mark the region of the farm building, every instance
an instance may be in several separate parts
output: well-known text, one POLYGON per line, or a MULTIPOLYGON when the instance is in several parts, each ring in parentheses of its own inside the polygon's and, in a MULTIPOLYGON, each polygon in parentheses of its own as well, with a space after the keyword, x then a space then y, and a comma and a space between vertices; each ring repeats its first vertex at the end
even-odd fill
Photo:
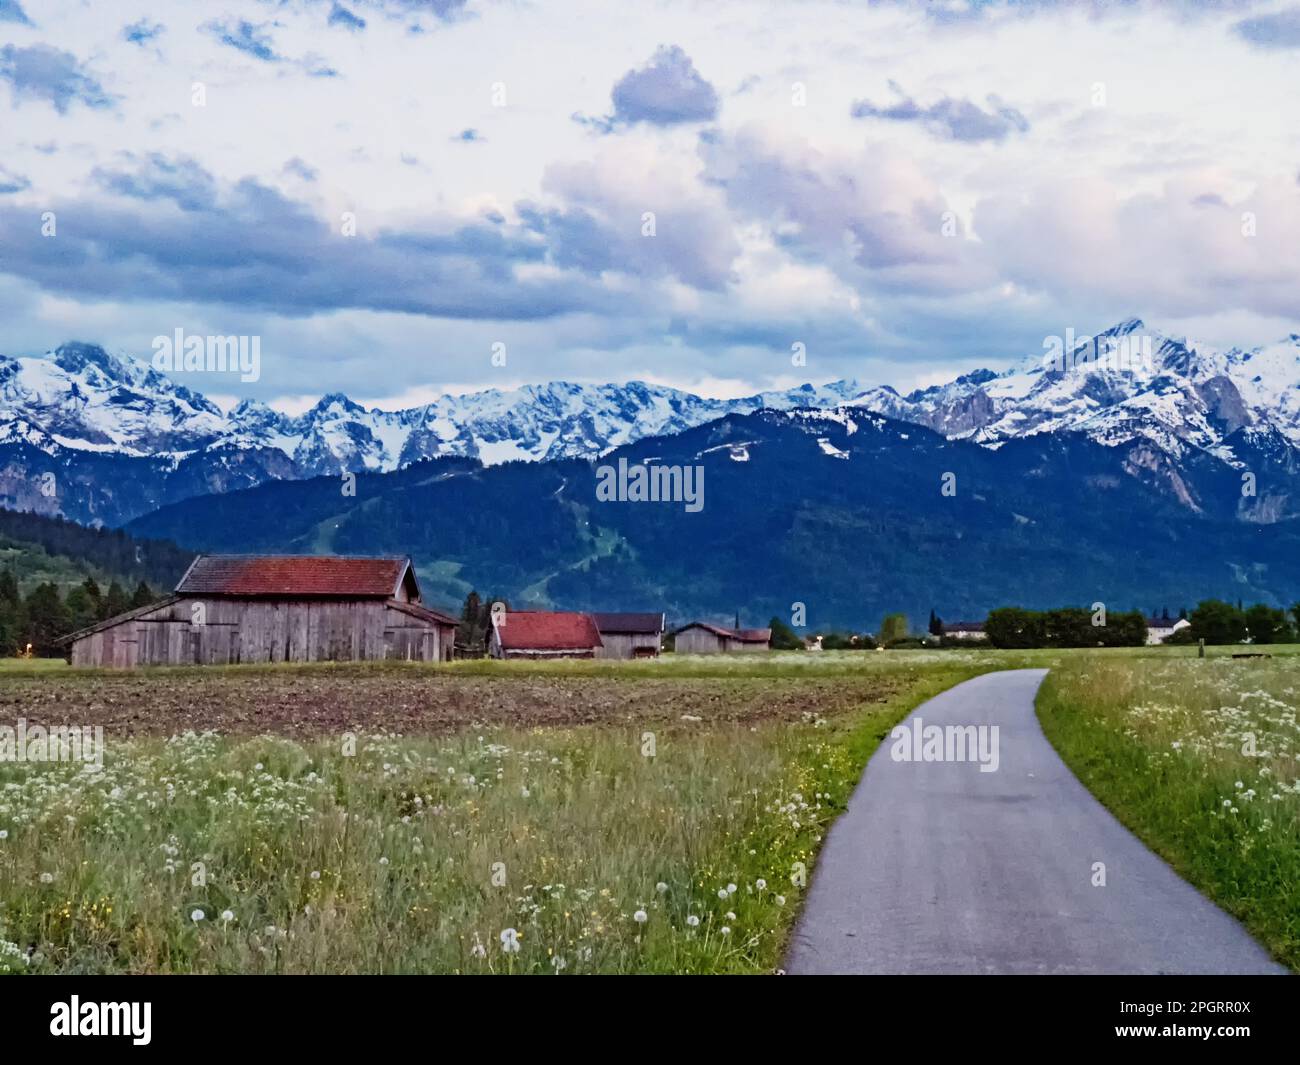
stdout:
POLYGON ((1145 618, 1147 629, 1147 645, 1154 645, 1159 644, 1179 630, 1190 627, 1190 623, 1186 618, 1172 619, 1165 617, 1152 617, 1145 618))
POLYGON ((195 559, 171 596, 157 603, 122 614, 69 636, 73 666, 123 666, 331 661, 386 659, 441 661, 451 659, 456 620, 422 605, 419 587, 410 558, 386 557, 202 555, 195 559))
POLYGON ((985 638, 985 627, 983 622, 967 621, 960 621, 951 623, 943 623, 942 630, 944 636, 962 640, 981 640, 985 638))
POLYGON ((511 611, 492 614, 492 630, 487 651, 492 658, 595 658, 603 645, 601 635, 591 615, 583 613, 544 611, 511 611))
POLYGON ((596 657, 621 659, 655 657, 659 655, 662 636, 665 630, 665 618, 663 613, 596 613, 592 615, 598 629, 603 645, 596 653, 596 657))
POLYGON ((770 649, 771 630, 767 628, 761 629, 730 629, 703 622, 694 622, 675 630, 675 653, 688 654, 703 654, 765 651, 770 649))

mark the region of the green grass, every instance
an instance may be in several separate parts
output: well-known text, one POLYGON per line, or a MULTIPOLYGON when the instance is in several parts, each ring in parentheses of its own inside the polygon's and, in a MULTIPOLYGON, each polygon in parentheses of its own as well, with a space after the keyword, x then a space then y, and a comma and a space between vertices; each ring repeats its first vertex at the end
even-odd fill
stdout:
POLYGON ((1203 661, 1183 656, 1163 660, 1082 657, 1051 672, 1039 693, 1038 714, 1048 737, 1080 780, 1128 827, 1194 885, 1234 915, 1281 961, 1300 972, 1300 725, 1300 669, 1286 654, 1295 648, 1267 648, 1285 653, 1271 660, 1233 660, 1218 656, 1203 661))
MULTIPOLYGON (((890 727, 919 702, 996 664, 945 655, 924 663, 885 655, 801 662, 796 656, 659 663, 549 664, 531 673, 605 677, 766 675, 864 673, 881 679, 884 700, 823 720, 812 697, 801 721, 654 722, 655 756, 646 756, 646 729, 633 724, 528 730, 471 727, 440 738, 362 736, 348 755, 343 737, 296 742, 278 738, 141 738, 110 746, 102 773, 89 774, 61 765, 0 764, 0 968, 41 972, 557 972, 763 973, 778 967, 823 835, 846 803, 866 760, 890 727), (505 952, 500 938, 507 928, 520 933, 518 954, 505 952), (4 941, 33 956, 29 963, 2 956, 4 941)), ((466 662, 462 667, 513 672, 513 664, 466 662)), ((255 682, 260 669, 231 672, 231 677, 255 682)), ((45 678, 59 686, 84 674, 45 678)))

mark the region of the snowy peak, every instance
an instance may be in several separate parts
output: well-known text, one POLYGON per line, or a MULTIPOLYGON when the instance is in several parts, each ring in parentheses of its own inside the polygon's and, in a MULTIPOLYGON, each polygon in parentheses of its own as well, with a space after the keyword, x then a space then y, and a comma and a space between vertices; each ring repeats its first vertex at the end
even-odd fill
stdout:
POLYGON ((902 395, 892 387, 844 380, 720 400, 638 380, 620 384, 584 384, 561 381, 441 397, 428 404, 396 411, 365 408, 342 393, 329 393, 302 414, 288 415, 248 399, 226 412, 143 361, 72 341, 38 358, 0 358, 0 445, 35 449, 66 469, 76 456, 147 458, 186 475, 171 491, 201 494, 278 477, 298 478, 352 471, 390 471, 429 458, 456 456, 494 463, 595 457, 647 437, 675 434, 736 413, 837 411, 836 418, 872 415, 924 426, 946 437, 996 449, 1013 439, 1063 432, 1082 434, 1098 444, 1127 449, 1135 472, 1205 457, 1239 470, 1264 457, 1290 468, 1300 462, 1300 333, 1254 349, 1220 349, 1156 331, 1134 316, 1093 335, 1047 337, 1041 351, 1008 361, 1009 369, 984 368, 902 395))

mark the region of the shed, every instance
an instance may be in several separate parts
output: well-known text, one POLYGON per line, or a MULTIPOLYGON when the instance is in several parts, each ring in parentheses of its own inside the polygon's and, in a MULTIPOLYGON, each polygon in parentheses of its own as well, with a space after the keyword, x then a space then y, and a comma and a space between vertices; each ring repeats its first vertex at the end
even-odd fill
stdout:
POLYGON ((125 666, 370 660, 387 659, 443 661, 451 659, 457 620, 423 604, 413 565, 408 557, 233 555, 201 555, 193 562, 171 596, 159 602, 117 616, 69 636, 73 666, 125 666))
POLYGON ((603 646, 601 635, 592 616, 584 613, 548 611, 510 611, 492 614, 492 631, 489 641, 489 655, 495 658, 594 658, 603 646))
POLYGON ((726 628, 705 622, 693 622, 675 630, 675 652, 686 654, 739 653, 770 650, 771 628, 755 629, 726 628))
POLYGON ((665 630, 665 615, 661 613, 644 612, 622 613, 606 613, 598 612, 593 614, 603 645, 596 653, 597 658, 621 659, 657 657, 660 651, 662 636, 665 630))

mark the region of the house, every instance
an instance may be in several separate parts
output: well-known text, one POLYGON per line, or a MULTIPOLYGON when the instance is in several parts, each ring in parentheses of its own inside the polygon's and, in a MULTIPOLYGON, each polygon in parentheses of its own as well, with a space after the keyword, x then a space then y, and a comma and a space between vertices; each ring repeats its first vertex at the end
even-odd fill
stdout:
POLYGON ((674 631, 676 654, 704 654, 766 651, 770 649, 771 629, 730 629, 704 622, 692 622, 674 631))
POLYGON ((595 658, 603 646, 602 637, 592 616, 584 613, 548 611, 510 611, 492 614, 492 630, 489 640, 488 652, 491 657, 508 659, 595 658))
POLYGON ((665 630, 665 617, 663 613, 597 613, 592 614, 603 645, 596 653, 597 658, 621 659, 655 657, 659 656, 662 637, 665 630))
POLYGON ((201 555, 195 559, 169 598, 119 615, 70 636, 72 666, 124 666, 372 660, 446 661, 451 659, 457 620, 423 604, 412 561, 405 557, 287 556, 268 555, 201 555))
POLYGON ((985 627, 983 622, 961 621, 952 623, 943 623, 943 636, 961 640, 977 640, 985 638, 985 627))
POLYGON ((1145 619, 1147 630, 1147 645, 1159 644, 1179 630, 1190 627, 1190 622, 1184 618, 1177 619, 1149 617, 1145 619))

